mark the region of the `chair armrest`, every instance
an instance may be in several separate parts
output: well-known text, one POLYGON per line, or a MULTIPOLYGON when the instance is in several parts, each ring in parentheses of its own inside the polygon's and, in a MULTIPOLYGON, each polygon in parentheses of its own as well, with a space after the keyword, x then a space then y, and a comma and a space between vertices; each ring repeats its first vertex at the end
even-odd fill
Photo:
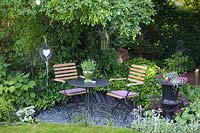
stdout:
POLYGON ((65 80, 58 79, 54 79, 54 81, 65 83, 65 80))
POLYGON ((85 79, 85 77, 81 75, 78 77, 81 78, 85 79))
POLYGON ((140 82, 136 83, 130 83, 126 85, 128 87, 136 85, 143 85, 145 83, 143 82, 140 82))
POLYGON ((123 80, 127 80, 127 78, 112 78, 108 80, 110 81, 114 81, 119 80, 117 81, 123 80))

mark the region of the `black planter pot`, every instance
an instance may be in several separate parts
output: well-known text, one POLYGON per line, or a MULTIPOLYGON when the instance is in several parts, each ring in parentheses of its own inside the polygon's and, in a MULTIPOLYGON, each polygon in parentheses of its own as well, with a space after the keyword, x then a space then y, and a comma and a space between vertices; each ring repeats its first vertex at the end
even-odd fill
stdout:
POLYGON ((178 104, 178 98, 179 88, 181 85, 176 86, 169 84, 165 83, 161 83, 162 87, 162 96, 161 107, 164 112, 164 114, 165 118, 170 119, 174 119, 175 115, 174 111, 178 104))
POLYGON ((177 99, 178 101, 179 86, 175 86, 170 84, 163 83, 161 84, 162 86, 162 104, 168 105, 171 106, 175 105, 174 106, 178 104, 177 99))

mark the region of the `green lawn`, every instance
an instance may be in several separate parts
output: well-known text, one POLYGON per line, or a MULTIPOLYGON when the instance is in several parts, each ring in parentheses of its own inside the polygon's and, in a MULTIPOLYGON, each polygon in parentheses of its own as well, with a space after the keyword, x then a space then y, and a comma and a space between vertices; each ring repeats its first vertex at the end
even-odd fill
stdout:
POLYGON ((44 123, 40 124, 27 125, 13 126, 0 126, 0 133, 137 133, 131 129, 127 128, 119 128, 104 126, 91 126, 85 127, 80 125, 76 125, 68 124, 69 125, 61 124, 57 124, 44 123))

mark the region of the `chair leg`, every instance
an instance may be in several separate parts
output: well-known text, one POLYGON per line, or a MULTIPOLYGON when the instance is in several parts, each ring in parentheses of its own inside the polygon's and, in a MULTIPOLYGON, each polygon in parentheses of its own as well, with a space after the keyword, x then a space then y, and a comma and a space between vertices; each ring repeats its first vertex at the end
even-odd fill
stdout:
POLYGON ((114 111, 114 110, 118 107, 121 102, 121 99, 113 109, 111 113, 112 115, 114 111))
POLYGON ((130 111, 132 108, 129 104, 127 100, 128 99, 124 99, 124 102, 121 103, 124 104, 126 107, 127 105, 127 107, 130 111))
POLYGON ((131 112, 133 110, 131 110, 127 112, 123 119, 123 121, 125 121, 127 117, 131 112))
POLYGON ((79 95, 80 98, 77 98, 77 96, 74 96, 74 101, 77 107, 78 106, 84 106, 85 102, 83 99, 82 95, 79 95), (79 103, 83 102, 83 105, 79 103))
POLYGON ((115 107, 113 109, 111 113, 112 115, 113 113, 117 108, 120 104, 121 104, 125 105, 128 109, 129 110, 125 115, 123 119, 123 121, 125 121, 127 117, 131 112, 133 109, 134 108, 130 106, 127 100, 128 99, 123 99, 119 100, 119 101, 115 107))

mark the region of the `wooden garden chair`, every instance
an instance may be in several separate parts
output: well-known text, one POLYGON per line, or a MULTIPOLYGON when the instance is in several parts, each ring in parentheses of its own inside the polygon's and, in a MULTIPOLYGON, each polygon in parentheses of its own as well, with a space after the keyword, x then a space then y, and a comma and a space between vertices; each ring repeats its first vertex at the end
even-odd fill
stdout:
MULTIPOLYGON (((66 81, 78 78, 77 70, 76 68, 76 64, 74 63, 66 63, 64 64, 57 64, 53 65, 55 78, 54 77, 54 81, 59 82, 65 84, 66 82, 66 81)), ((74 88, 72 89, 65 89, 60 91, 60 93, 64 94, 68 96, 72 96, 84 94, 86 93, 86 89, 84 88, 74 88)))
POLYGON ((128 78, 118 78, 110 79, 110 81, 117 80, 128 80, 129 83, 126 86, 126 90, 121 90, 111 91, 106 94, 108 95, 115 98, 119 100, 115 107, 113 109, 111 113, 112 115, 114 111, 120 104, 121 104, 125 105, 129 110, 126 114, 124 118, 124 120, 126 119, 127 115, 131 112, 133 108, 132 103, 131 106, 129 101, 128 103, 128 98, 133 97, 138 97, 138 98, 140 102, 141 91, 139 92, 134 92, 130 90, 130 87, 133 86, 144 85, 144 82, 147 70, 147 66, 141 65, 132 64, 130 69, 128 78))

